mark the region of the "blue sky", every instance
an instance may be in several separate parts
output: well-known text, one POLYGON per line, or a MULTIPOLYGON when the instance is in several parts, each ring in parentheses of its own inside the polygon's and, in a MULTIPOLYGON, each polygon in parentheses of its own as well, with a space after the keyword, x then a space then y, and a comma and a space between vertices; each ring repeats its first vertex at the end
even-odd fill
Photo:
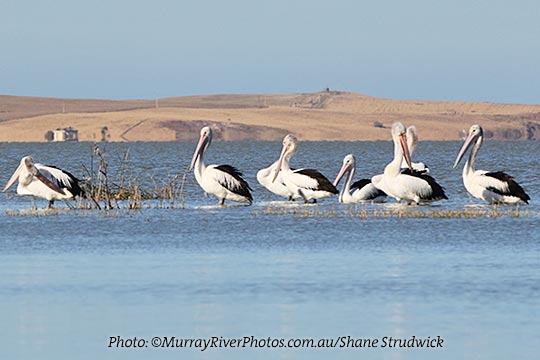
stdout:
POLYGON ((0 94, 85 98, 147 98, 199 94, 232 93, 279 93, 319 91, 327 87, 382 97, 400 99, 487 101, 515 103, 540 103, 540 1, 489 1, 457 0, 444 2, 417 0, 402 1, 294 0, 257 1, 253 0, 200 0, 194 1, 152 0, 37 1, 1 0, 0 37, 2 47, 0 65, 0 94))

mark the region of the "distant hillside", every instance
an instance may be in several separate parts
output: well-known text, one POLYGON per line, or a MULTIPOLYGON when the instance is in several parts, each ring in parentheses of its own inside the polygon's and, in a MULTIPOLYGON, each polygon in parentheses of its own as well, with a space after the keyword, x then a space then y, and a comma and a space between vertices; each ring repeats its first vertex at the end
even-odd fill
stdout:
POLYGON ((106 127, 109 141, 176 141, 195 140, 198 136, 198 129, 205 124, 211 124, 216 130, 217 140, 278 140, 290 131, 304 140, 389 140, 389 126, 395 121, 417 125, 422 140, 449 140, 460 139, 465 131, 474 123, 482 124, 488 137, 503 139, 540 140, 540 105, 532 105, 462 102, 452 102, 384 99, 348 92, 325 91, 316 93, 300 94, 201 95, 145 100, 119 100, 65 99, 11 96, 0 96, 0 141, 46 141, 44 136, 47 131, 70 126, 78 130, 80 141, 99 141, 106 127))
POLYGON ((24 118, 41 115, 63 113, 68 112, 72 113, 77 112, 98 112, 121 111, 143 108, 147 108, 153 106, 155 100, 125 100, 121 101, 109 100, 77 99, 65 99, 51 98, 14 96, 0 95, 0 121, 20 118, 24 118))

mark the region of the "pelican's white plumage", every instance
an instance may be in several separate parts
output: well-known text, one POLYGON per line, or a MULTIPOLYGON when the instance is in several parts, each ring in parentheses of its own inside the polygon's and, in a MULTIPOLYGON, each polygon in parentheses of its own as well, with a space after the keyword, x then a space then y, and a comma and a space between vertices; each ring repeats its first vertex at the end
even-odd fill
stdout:
POLYGON ((28 156, 22 158, 19 166, 15 171, 3 190, 5 193, 17 179, 18 181, 17 194, 33 196, 45 199, 49 201, 48 207, 51 208, 55 200, 67 200, 83 194, 83 192, 79 185, 79 180, 69 172, 60 169, 52 166, 35 163, 32 157, 28 156))
POLYGON ((375 176, 371 179, 374 186, 383 191, 389 196, 394 197, 398 202, 404 200, 409 203, 413 202, 417 204, 430 202, 447 198, 443 188, 429 175, 413 171, 408 149, 406 132, 405 127, 398 122, 393 124, 392 129, 392 136, 394 144, 394 159, 386 166, 383 174, 375 176), (409 168, 409 171, 401 171, 401 165, 404 158, 409 168))
POLYGON ((464 166, 462 174, 463 182, 466 189, 470 194, 479 199, 484 200, 492 204, 507 204, 528 203, 530 198, 519 184, 513 180, 513 177, 503 172, 490 172, 483 170, 475 170, 474 167, 475 158, 483 142, 483 129, 478 125, 473 125, 470 129, 467 137, 459 152, 453 167, 457 166, 469 148, 470 148, 474 142, 474 146, 470 153, 469 157, 464 166))
POLYGON ((319 171, 312 169, 298 169, 292 170, 289 165, 290 159, 296 152, 298 148, 298 140, 294 135, 290 134, 284 137, 282 151, 277 166, 278 170, 271 181, 275 182, 280 174, 281 179, 288 189, 292 192, 294 196, 302 197, 307 202, 312 199, 314 203, 319 199, 333 196, 339 193, 334 185, 323 175, 319 171))
POLYGON ((204 163, 204 155, 212 140, 212 131, 210 127, 203 127, 200 132, 200 138, 192 159, 190 170, 194 169, 195 178, 203 190, 207 193, 216 196, 219 200, 219 204, 223 205, 225 200, 229 200, 237 202, 244 202, 251 204, 253 200, 250 191, 251 189, 246 181, 242 178, 242 174, 235 168, 229 165, 212 165, 206 166, 204 163))
POLYGON ((352 182, 356 169, 356 160, 353 154, 347 154, 344 159, 342 167, 339 172, 333 184, 336 187, 345 174, 348 174, 345 184, 339 195, 339 201, 343 203, 377 202, 384 202, 387 196, 384 192, 378 189, 372 184, 370 179, 362 179, 353 183, 352 182))
POLYGON ((257 181, 271 192, 279 196, 292 200, 299 197, 299 195, 295 195, 284 183, 282 177, 282 173, 278 171, 278 166, 279 160, 277 160, 272 164, 266 168, 259 170, 257 174, 257 181), (275 181, 272 181, 275 176, 277 171, 278 173, 275 181))

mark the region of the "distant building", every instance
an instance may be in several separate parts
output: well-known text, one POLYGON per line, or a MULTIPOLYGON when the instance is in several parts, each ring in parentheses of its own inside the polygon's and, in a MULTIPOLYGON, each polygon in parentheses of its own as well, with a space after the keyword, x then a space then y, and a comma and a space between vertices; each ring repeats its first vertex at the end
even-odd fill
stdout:
POLYGON ((101 130, 101 141, 103 142, 107 142, 110 137, 110 134, 108 132, 108 128, 107 126, 103 126, 101 130))
MULTIPOLYGON (((47 140, 50 141, 55 142, 74 141, 78 141, 78 130, 75 129, 71 127, 66 127, 68 128, 56 128, 58 129, 52 131, 52 137, 46 135, 47 140)), ((50 135, 50 132, 46 133, 50 135)))

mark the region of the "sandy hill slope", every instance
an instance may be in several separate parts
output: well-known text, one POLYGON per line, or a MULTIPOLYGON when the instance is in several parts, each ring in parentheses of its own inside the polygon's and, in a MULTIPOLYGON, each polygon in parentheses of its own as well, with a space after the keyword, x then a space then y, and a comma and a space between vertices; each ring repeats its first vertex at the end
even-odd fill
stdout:
POLYGON ((325 91, 316 93, 300 94, 267 94, 190 96, 145 100, 98 100, 0 96, 0 141, 45 141, 45 132, 59 128, 72 127, 78 130, 80 141, 100 141, 105 128, 107 141, 174 141, 197 140, 199 128, 206 124, 213 126, 217 140, 278 140, 291 131, 303 140, 389 140, 389 126, 396 121, 402 121, 405 125, 416 124, 422 140, 455 140, 461 138, 470 125, 477 123, 485 127, 487 138, 540 140, 540 105, 535 105, 383 99, 350 92, 325 91))

